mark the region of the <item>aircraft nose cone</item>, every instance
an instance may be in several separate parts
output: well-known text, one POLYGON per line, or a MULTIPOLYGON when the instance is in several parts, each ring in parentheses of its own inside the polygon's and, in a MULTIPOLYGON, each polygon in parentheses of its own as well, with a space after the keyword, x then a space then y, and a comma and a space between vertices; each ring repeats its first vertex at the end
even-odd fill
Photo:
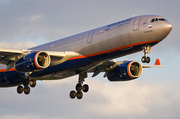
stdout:
POLYGON ((170 33, 172 29, 172 25, 168 22, 165 22, 156 26, 158 26, 157 30, 156 28, 156 32, 157 34, 156 33, 157 38, 161 41, 162 40, 170 33))
POLYGON ((165 31, 166 31, 168 35, 172 29, 172 25, 170 23, 166 23, 165 27, 165 31))

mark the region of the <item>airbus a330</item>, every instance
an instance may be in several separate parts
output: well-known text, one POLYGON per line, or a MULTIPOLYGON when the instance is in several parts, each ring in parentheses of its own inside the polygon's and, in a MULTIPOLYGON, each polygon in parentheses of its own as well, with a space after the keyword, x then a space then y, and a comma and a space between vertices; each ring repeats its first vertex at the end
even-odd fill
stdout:
POLYGON ((6 69, 0 69, 0 87, 8 87, 17 86, 17 93, 19 94, 23 93, 28 94, 30 93, 30 87, 36 87, 36 80, 53 80, 62 79, 79 74, 79 78, 75 87, 75 90, 70 91, 70 98, 75 99, 73 98, 81 99, 83 96, 83 92, 88 92, 89 88, 87 84, 82 85, 88 73, 93 73, 92 77, 97 76, 99 73, 104 72, 104 76, 110 81, 127 81, 135 79, 141 76, 143 68, 158 67, 162 67, 159 60, 156 60, 155 65, 145 65, 133 60, 126 61, 122 61, 110 60, 120 57, 141 51, 143 51, 141 61, 144 63, 149 63, 151 59, 147 55, 151 49, 151 47, 162 41, 170 32, 172 28, 172 26, 167 20, 160 16, 154 15, 144 15, 130 18, 94 29, 48 43, 28 49, 8 49, 0 48, 0 63, 6 65, 6 69))

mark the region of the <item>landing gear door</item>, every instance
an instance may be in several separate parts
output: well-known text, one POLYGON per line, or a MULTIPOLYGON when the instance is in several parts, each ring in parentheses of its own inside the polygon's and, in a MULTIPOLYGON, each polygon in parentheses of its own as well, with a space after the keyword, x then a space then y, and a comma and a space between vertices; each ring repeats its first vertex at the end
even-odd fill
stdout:
POLYGON ((94 30, 93 30, 91 31, 90 31, 87 38, 87 42, 88 44, 92 42, 92 37, 94 33, 94 30))
POLYGON ((139 26, 141 19, 142 18, 137 18, 134 20, 133 27, 133 31, 139 30, 139 26))

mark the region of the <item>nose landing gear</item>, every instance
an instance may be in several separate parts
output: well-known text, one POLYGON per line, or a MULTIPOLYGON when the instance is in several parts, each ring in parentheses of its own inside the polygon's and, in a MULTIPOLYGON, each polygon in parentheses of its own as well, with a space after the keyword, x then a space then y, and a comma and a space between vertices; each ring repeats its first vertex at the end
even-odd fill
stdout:
POLYGON ((70 95, 70 98, 73 99, 76 97, 78 98, 76 99, 82 99, 83 95, 82 90, 84 92, 88 92, 89 88, 90 87, 86 84, 83 85, 84 79, 87 78, 87 73, 86 72, 84 73, 80 73, 79 76, 79 80, 75 88, 76 90, 77 91, 72 90, 69 95, 70 95))
POLYGON ((142 49, 143 53, 144 51, 144 55, 141 59, 142 62, 145 63, 149 63, 150 61, 150 57, 147 56, 148 53, 150 53, 151 47, 152 46, 146 46, 142 47, 142 49))

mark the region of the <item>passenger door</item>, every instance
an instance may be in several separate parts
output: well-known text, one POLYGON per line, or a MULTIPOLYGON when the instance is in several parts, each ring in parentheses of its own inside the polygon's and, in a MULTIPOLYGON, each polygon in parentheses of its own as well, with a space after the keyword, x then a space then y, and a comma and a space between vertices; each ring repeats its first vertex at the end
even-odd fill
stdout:
POLYGON ((134 20, 133 27, 133 31, 139 30, 139 25, 142 18, 137 18, 134 20))
POLYGON ((91 30, 93 31, 90 31, 87 38, 87 42, 88 44, 92 42, 92 37, 94 33, 95 30, 91 30))

